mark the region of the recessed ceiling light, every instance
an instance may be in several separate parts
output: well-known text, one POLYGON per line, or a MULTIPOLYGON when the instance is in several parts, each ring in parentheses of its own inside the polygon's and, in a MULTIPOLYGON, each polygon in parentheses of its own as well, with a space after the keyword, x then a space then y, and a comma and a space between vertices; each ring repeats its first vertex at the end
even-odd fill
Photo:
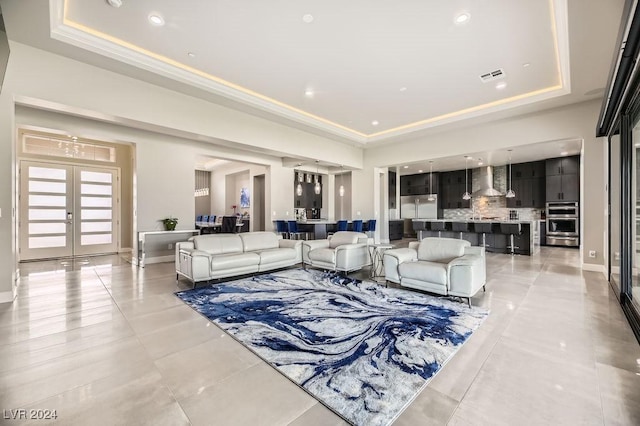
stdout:
POLYGON ((559 154, 561 154, 561 156, 565 156, 569 154, 568 153, 567 151, 563 151, 559 154))
POLYGON ((409 168, 409 167, 410 166, 406 165, 402 168, 406 169, 409 168))
POLYGON ((529 62, 523 63, 522 67, 523 66, 525 68, 530 66, 531 64, 529 62))
POLYGON ((421 169, 417 171, 419 172, 417 173, 423 173, 423 170, 421 169))
POLYGON ((482 166, 484 163, 482 161, 478 161, 477 165, 478 163, 478 166, 482 166))
POLYGON ((399 90, 402 92, 406 91, 408 89, 405 87, 401 87, 399 90))
POLYGON ((309 98, 313 97, 314 96, 314 92, 312 88, 311 90, 310 88, 305 90, 304 95, 309 98))
POLYGON ((302 18, 303 22, 308 23, 310 23, 314 21, 314 19, 313 15, 309 14, 304 14, 302 18))
POLYGON ((496 89, 501 90, 507 87, 507 83, 503 81, 498 83, 497 82, 496 87, 495 85, 496 89))
POLYGON ((467 23, 470 19, 471 18, 470 13, 466 12, 464 12, 459 14, 455 17, 454 22, 457 24, 463 24, 467 23))
POLYGON ((163 17, 156 13, 153 13, 149 15, 148 19, 150 23, 156 26, 160 26, 164 25, 165 21, 164 21, 163 17))
POLYGON ((118 8, 122 6, 122 0, 106 0, 106 1, 109 5, 113 7, 118 8))
POLYGON ((371 124, 374 126, 376 126, 380 123, 376 120, 373 120, 371 124))
POLYGON ((197 55, 196 54, 192 52, 188 52, 188 56, 192 58, 193 58, 197 55))

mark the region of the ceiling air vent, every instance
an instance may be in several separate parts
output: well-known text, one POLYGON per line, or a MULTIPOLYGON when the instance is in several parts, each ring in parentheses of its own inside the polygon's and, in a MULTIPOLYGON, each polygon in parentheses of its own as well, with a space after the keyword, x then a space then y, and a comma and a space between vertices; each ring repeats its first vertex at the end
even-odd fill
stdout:
POLYGON ((493 71, 480 75, 480 78, 483 83, 485 83, 499 79, 504 78, 505 74, 503 69, 498 69, 494 71, 493 71))

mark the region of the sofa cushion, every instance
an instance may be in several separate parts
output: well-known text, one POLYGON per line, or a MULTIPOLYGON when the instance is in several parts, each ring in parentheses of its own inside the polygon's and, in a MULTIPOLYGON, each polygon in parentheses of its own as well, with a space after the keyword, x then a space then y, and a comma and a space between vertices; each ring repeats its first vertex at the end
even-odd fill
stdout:
POLYGON ((260 265, 266 265, 273 263, 296 260, 297 255, 297 251, 293 248, 277 248, 275 249, 262 250, 258 252, 260 259, 260 265))
POLYGON ((209 234, 207 235, 201 235, 194 237, 193 241, 196 249, 204 251, 213 254, 243 253, 243 245, 239 235, 231 234, 209 234))
POLYGON ((330 248, 318 248, 309 252, 308 256, 310 260, 323 262, 333 264, 335 263, 335 250, 330 248))
POLYGON ((238 268, 254 265, 258 265, 260 261, 260 256, 256 253, 237 253, 232 254, 226 254, 214 255, 211 260, 211 270, 214 271, 238 268))
POLYGON ((244 252, 278 248, 279 246, 278 237, 275 233, 271 232, 252 232, 248 233, 244 233, 238 234, 242 240, 244 247, 244 252))
POLYGON ((347 231, 339 231, 332 235, 329 242, 331 248, 335 248, 341 245, 349 244, 353 244, 357 243, 359 238, 367 238, 366 234, 361 233, 357 232, 347 231))
POLYGON ((447 263, 454 259, 463 255, 465 247, 471 246, 469 241, 449 238, 425 238, 420 243, 417 254, 418 260, 425 261, 447 263))
POLYGON ((438 284, 447 285, 447 264, 437 262, 423 261, 418 261, 414 262, 406 262, 399 265, 398 269, 401 277, 404 278, 408 278, 438 284))

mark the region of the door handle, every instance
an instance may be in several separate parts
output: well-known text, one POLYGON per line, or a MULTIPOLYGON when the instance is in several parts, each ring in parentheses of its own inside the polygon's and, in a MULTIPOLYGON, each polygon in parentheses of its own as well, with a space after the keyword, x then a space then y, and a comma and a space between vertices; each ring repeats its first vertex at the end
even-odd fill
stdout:
POLYGON ((67 223, 70 224, 72 223, 73 219, 73 212, 67 212, 67 223))

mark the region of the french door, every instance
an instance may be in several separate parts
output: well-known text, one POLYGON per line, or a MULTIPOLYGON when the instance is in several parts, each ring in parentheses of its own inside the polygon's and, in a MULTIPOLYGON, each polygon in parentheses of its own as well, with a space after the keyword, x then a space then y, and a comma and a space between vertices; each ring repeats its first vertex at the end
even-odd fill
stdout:
POLYGON ((27 260, 109 253, 117 252, 117 240, 119 177, 116 169, 27 161, 20 161, 20 215, 19 228, 20 260, 27 260))

